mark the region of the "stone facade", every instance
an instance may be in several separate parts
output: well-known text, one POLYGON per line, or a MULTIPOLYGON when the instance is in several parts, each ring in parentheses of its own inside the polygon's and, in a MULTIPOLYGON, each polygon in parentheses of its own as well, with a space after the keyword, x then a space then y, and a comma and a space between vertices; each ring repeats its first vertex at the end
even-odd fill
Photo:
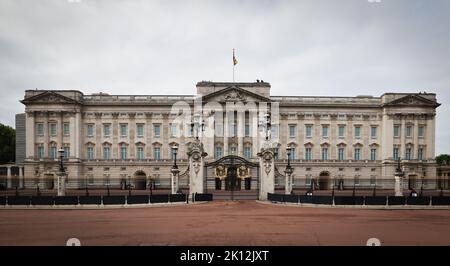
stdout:
MULTIPOLYGON (((172 166, 171 147, 178 144, 178 161, 181 187, 189 185, 188 147, 198 135, 205 150, 207 164, 229 154, 245 157, 254 163, 259 161, 258 154, 264 139, 264 114, 268 111, 271 115, 271 140, 277 144, 275 164, 277 173, 283 173, 286 163, 286 145, 292 147, 293 188, 308 187, 312 184, 327 190, 334 185, 369 187, 373 186, 393 188, 396 157, 402 157, 406 180, 410 180, 409 185, 415 186, 419 183, 431 188, 436 185, 435 142, 435 109, 439 106, 434 93, 386 93, 379 97, 366 96, 348 97, 276 96, 270 94, 270 84, 265 82, 237 83, 201 81, 197 85, 197 95, 115 95, 101 94, 85 95, 81 91, 59 90, 27 90, 22 102, 25 106, 25 120, 26 148, 24 165, 25 186, 51 188, 55 183, 58 167, 55 152, 61 147, 65 148, 68 188, 109 185, 117 188, 129 183, 137 187, 148 187, 151 180, 161 187, 170 187, 172 166), (181 117, 180 113, 200 113, 204 129, 192 127, 191 118, 181 117)), ((278 174, 274 181, 276 187, 284 187, 284 174, 278 174)), ((207 183, 208 189, 214 189, 214 183, 207 183)))

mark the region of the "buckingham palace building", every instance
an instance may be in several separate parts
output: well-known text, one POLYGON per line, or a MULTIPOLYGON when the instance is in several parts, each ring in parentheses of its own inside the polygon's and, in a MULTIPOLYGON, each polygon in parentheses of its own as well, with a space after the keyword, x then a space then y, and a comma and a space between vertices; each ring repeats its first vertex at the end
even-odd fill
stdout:
POLYGON ((405 188, 419 187, 434 188, 436 184, 435 144, 436 108, 440 106, 434 93, 386 93, 380 96, 331 97, 299 96, 277 96, 271 94, 271 84, 258 80, 254 82, 222 82, 200 81, 191 95, 111 95, 107 93, 97 93, 88 95, 76 90, 26 90, 22 102, 25 106, 25 114, 17 116, 23 126, 17 129, 18 134, 25 137, 18 148, 19 153, 23 153, 23 182, 18 181, 24 188, 34 188, 38 185, 44 189, 53 189, 58 169, 58 151, 63 148, 68 188, 98 187, 107 185, 113 188, 122 188, 128 183, 135 189, 147 189, 151 183, 161 188, 171 188, 171 171, 176 156, 176 163, 180 171, 179 178, 180 187, 189 187, 189 144, 196 140, 201 142, 205 161, 203 173, 206 191, 225 190, 230 188, 225 169, 236 163, 239 169, 246 169, 245 174, 239 175, 238 190, 255 190, 259 184, 258 157, 263 141, 270 139, 275 145, 275 189, 281 189, 285 186, 284 171, 289 160, 293 170, 293 189, 309 188, 313 182, 316 189, 327 190, 335 186, 343 189, 356 187, 365 188, 374 187, 392 189, 397 164, 400 158, 405 180, 405 188))

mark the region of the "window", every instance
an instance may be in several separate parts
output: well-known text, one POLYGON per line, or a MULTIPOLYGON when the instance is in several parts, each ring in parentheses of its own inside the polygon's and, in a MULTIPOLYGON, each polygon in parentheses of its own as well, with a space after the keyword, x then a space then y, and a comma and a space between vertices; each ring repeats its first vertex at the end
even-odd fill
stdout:
POLYGON ((279 147, 275 148, 275 159, 278 160, 279 160, 280 156, 279 152, 279 148, 277 148, 279 147))
POLYGON ((251 158, 252 154, 252 152, 251 147, 244 147, 244 156, 247 158, 251 158))
POLYGON ((144 148, 142 147, 138 147, 137 150, 137 159, 139 160, 143 160, 144 158, 144 148))
POLYGON ((326 161, 327 159, 328 161, 328 148, 322 148, 322 160, 326 161))
POLYGON ((354 153, 355 151, 355 160, 357 161, 361 159, 361 152, 360 148, 355 148, 354 153))
POLYGON ((309 185, 307 186, 311 185, 312 178, 311 175, 306 175, 305 185, 309 185))
POLYGON ((312 125, 306 125, 306 137, 312 137, 312 125))
POLYGON ((398 138, 399 136, 400 138, 400 126, 398 125, 394 125, 394 137, 398 138))
POLYGON ((37 154, 40 159, 44 158, 44 148, 43 146, 39 146, 38 149, 38 154, 37 154))
POLYGON ((393 152, 393 156, 394 160, 398 160, 399 158, 399 149, 398 147, 394 147, 393 152))
POLYGON ((373 185, 371 186, 376 185, 376 176, 372 175, 371 177, 370 175, 370 185, 373 185))
POLYGON ((343 138, 345 135, 345 127, 346 126, 340 125, 338 129, 339 132, 338 133, 340 138, 343 138))
POLYGON ((296 126, 294 125, 289 125, 289 136, 290 138, 294 138, 296 135, 296 126))
POLYGON ((154 125, 154 136, 156 137, 160 137, 161 129, 160 125, 154 125))
POLYGON ((177 137, 177 124, 171 124, 170 127, 170 133, 171 137, 177 137))
POLYGON ((93 160, 94 158, 94 148, 92 147, 88 147, 87 150, 87 159, 89 160, 93 160))
POLYGON ((295 160, 296 158, 296 149, 293 147, 291 147, 290 158, 290 160, 295 160))
POLYGON ((127 136, 127 130, 128 132, 127 128, 127 124, 120 124, 120 136, 123 137, 127 136))
POLYGON ((305 160, 309 161, 312 160, 312 149, 310 148, 306 148, 305 151, 305 160))
POLYGON ((104 124, 103 129, 104 137, 109 137, 110 135, 110 125, 108 124, 104 124))
POLYGON ((63 133, 65 136, 69 136, 70 134, 70 124, 68 123, 64 123, 63 126, 63 133))
POLYGON ((70 147, 66 146, 62 149, 64 149, 64 158, 67 159, 70 157, 70 147))
POLYGON ((405 159, 407 160, 411 160, 411 156, 412 158, 411 153, 412 149, 410 148, 406 148, 405 155, 405 159))
POLYGON ((57 157, 57 148, 56 146, 52 146, 50 149, 50 158, 52 159, 56 159, 57 157))
POLYGON ((411 126, 407 126, 406 129, 406 137, 411 138, 412 136, 412 131, 413 127, 411 126))
POLYGON ((126 160, 127 158, 127 148, 125 144, 122 144, 120 149, 121 153, 121 158, 122 160, 126 160))
POLYGON ((88 125, 87 126, 87 135, 88 137, 92 137, 93 135, 94 129, 94 125, 90 124, 88 125))
POLYGON ((141 138, 142 137, 144 136, 144 125, 142 124, 137 124, 137 137, 141 138))
POLYGON ((322 128, 322 135, 324 138, 328 137, 328 125, 323 125, 322 128))
POLYGON ((103 149, 103 156, 104 160, 109 160, 110 158, 110 147, 108 146, 104 146, 103 149))
POLYGON ((223 151, 222 147, 218 146, 216 146, 215 149, 215 158, 218 159, 222 157, 223 155, 223 151))
POLYGON ((356 138, 360 138, 361 134, 361 126, 355 126, 355 136, 356 138))
POLYGON ((174 160, 175 158, 175 150, 172 148, 170 148, 170 156, 171 160, 174 160))
POLYGON ((42 123, 38 123, 37 126, 37 135, 41 136, 44 135, 44 125, 42 123))
POLYGON ((375 149, 371 149, 371 160, 373 161, 377 160, 377 150, 375 149))
POLYGON ((424 153, 424 150, 421 146, 418 150, 418 160, 423 160, 424 159, 424 155, 423 157, 424 153))
POLYGON ((341 161, 345 159, 344 154, 344 148, 339 148, 338 151, 338 160, 342 160, 341 161))
POLYGON ((424 126, 419 126, 418 132, 418 136, 419 138, 423 138, 425 134, 425 130, 424 126))
POLYGON ((373 138, 377 138, 377 127, 376 126, 372 126, 371 129, 371 137, 373 138))
POLYGON ((245 137, 250 137, 250 126, 251 125, 247 124, 245 126, 245 137))
POLYGON ((52 123, 51 125, 50 123, 50 135, 52 136, 56 136, 57 132, 56 124, 52 123))
POLYGON ((154 148, 154 152, 153 156, 154 154, 154 158, 155 160, 159 160, 161 159, 160 152, 160 147, 156 147, 154 148))

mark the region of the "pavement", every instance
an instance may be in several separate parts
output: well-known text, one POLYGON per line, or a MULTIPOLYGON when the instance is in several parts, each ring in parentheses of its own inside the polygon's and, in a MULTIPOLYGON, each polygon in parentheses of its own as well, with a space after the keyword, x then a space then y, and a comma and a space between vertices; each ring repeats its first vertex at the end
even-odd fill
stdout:
POLYGON ((276 204, 261 204, 255 201, 214 201, 205 204, 172 206, 168 207, 96 210, 0 210, 0 245, 64 245, 69 238, 78 238, 82 245, 186 245, 190 246, 207 245, 243 246, 266 245, 270 246, 289 245, 297 246, 306 245, 322 246, 337 245, 349 245, 364 246, 369 238, 378 238, 382 245, 450 245, 450 210, 376 210, 341 208, 300 208, 296 206, 280 206, 276 204))

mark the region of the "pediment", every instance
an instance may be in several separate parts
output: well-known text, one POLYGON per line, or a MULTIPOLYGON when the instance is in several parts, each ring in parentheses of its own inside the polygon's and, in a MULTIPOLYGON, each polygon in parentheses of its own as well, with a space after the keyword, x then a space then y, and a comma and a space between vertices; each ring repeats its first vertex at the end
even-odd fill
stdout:
POLYGON ((440 106, 440 104, 434 101, 425 98, 418 95, 407 95, 407 96, 400 98, 385 104, 385 106, 419 106, 424 107, 422 106, 429 107, 436 107, 440 106))
POLYGON ((80 104, 80 102, 65 96, 52 91, 46 91, 42 93, 25 99, 21 101, 24 104, 53 104, 57 103, 72 104, 80 104))
POLYGON ((241 88, 236 86, 231 86, 226 88, 212 93, 207 95, 203 96, 202 101, 205 102, 262 102, 270 102, 272 101, 268 98, 253 92, 241 88))

